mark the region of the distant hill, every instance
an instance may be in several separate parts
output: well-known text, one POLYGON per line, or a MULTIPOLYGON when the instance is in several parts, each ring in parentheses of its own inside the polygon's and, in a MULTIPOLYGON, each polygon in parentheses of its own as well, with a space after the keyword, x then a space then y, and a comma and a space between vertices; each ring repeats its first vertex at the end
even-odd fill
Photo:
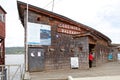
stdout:
POLYGON ((24 54, 24 47, 7 47, 5 48, 6 54, 24 54))

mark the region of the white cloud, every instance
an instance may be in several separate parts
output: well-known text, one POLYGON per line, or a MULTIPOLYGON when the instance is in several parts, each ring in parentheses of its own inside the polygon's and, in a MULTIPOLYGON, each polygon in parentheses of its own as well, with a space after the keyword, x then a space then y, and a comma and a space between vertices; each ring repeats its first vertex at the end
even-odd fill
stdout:
POLYGON ((2 0, 1 3, 2 6, 5 10, 7 12, 6 17, 6 32, 5 45, 6 47, 15 46, 24 46, 24 31, 23 27, 20 22, 18 16, 17 10, 17 6, 15 5, 17 5, 16 0, 2 0), (10 3, 12 4, 9 4, 10 3))
MULTIPOLYGON (((78 22, 82 23, 91 27, 99 31, 109 37, 113 42, 114 43, 120 43, 120 35, 119 37, 120 31, 120 23, 119 25, 120 17, 120 8, 119 10, 120 4, 120 0, 54 0, 55 2, 54 8, 54 12, 58 13, 59 14, 63 15, 72 19, 78 22)), ((18 20, 17 5, 16 0, 0 0, 0 3, 6 11, 7 12, 6 23, 6 46, 23 46, 24 42, 24 31, 23 27, 20 23, 19 18, 18 20)), ((19 0, 25 2, 29 1, 28 2, 28 3, 39 7, 47 9, 51 11, 52 9, 52 5, 51 1, 54 1, 52 0, 19 0), (50 5, 47 4, 51 3, 50 4, 50 5)))

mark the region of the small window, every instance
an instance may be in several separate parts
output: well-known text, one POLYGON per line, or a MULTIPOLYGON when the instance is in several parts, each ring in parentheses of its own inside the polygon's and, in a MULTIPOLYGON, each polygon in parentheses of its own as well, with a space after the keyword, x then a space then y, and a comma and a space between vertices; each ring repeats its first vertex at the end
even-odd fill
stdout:
POLYGON ((38 16, 37 21, 40 21, 40 17, 39 18, 38 16))
POLYGON ((1 37, 0 39, 0 43, 2 41, 1 37))
POLYGON ((2 14, 0 12, 0 21, 2 21, 2 14))
POLYGON ((70 51, 73 52, 75 51, 74 48, 71 48, 70 51))
POLYGON ((82 51, 84 49, 81 47, 79 47, 79 51, 82 51))
POLYGON ((4 16, 4 14, 0 13, 0 21, 4 22, 5 21, 4 16))
POLYGON ((2 39, 0 39, 0 42, 2 42, 2 39))

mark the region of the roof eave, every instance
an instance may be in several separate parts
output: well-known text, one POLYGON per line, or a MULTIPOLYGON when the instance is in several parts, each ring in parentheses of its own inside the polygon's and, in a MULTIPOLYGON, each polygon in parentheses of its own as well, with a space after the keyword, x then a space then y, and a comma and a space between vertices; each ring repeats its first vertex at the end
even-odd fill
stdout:
MULTIPOLYGON (((94 34, 94 33, 102 37, 110 42, 112 41, 106 36, 96 30, 85 25, 77 22, 64 16, 57 14, 47 10, 33 6, 29 4, 28 7, 29 5, 29 10, 32 10, 38 13, 40 13, 48 16, 52 18, 59 19, 61 21, 63 21, 70 24, 80 27, 88 31, 89 31, 94 34)), ((23 21, 24 17, 24 14, 20 12, 22 11, 20 9, 22 8, 21 5, 25 7, 23 8, 26 9, 27 8, 27 4, 19 1, 17 1, 18 5, 19 16, 22 23, 23 25, 24 19, 23 21), (21 15, 19 14, 23 14, 23 16, 21 15)))
POLYGON ((1 5, 0 7, 5 14, 6 14, 6 12, 2 7, 1 5))

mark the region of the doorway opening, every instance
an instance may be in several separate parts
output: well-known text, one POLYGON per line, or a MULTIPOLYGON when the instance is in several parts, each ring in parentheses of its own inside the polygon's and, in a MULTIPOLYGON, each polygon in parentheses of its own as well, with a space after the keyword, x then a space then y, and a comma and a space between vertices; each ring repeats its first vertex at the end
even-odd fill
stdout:
POLYGON ((95 45, 96 44, 89 44, 89 54, 92 50, 93 53, 95 45))
POLYGON ((89 68, 90 68, 96 65, 95 54, 94 52, 95 44, 89 44, 89 68))

